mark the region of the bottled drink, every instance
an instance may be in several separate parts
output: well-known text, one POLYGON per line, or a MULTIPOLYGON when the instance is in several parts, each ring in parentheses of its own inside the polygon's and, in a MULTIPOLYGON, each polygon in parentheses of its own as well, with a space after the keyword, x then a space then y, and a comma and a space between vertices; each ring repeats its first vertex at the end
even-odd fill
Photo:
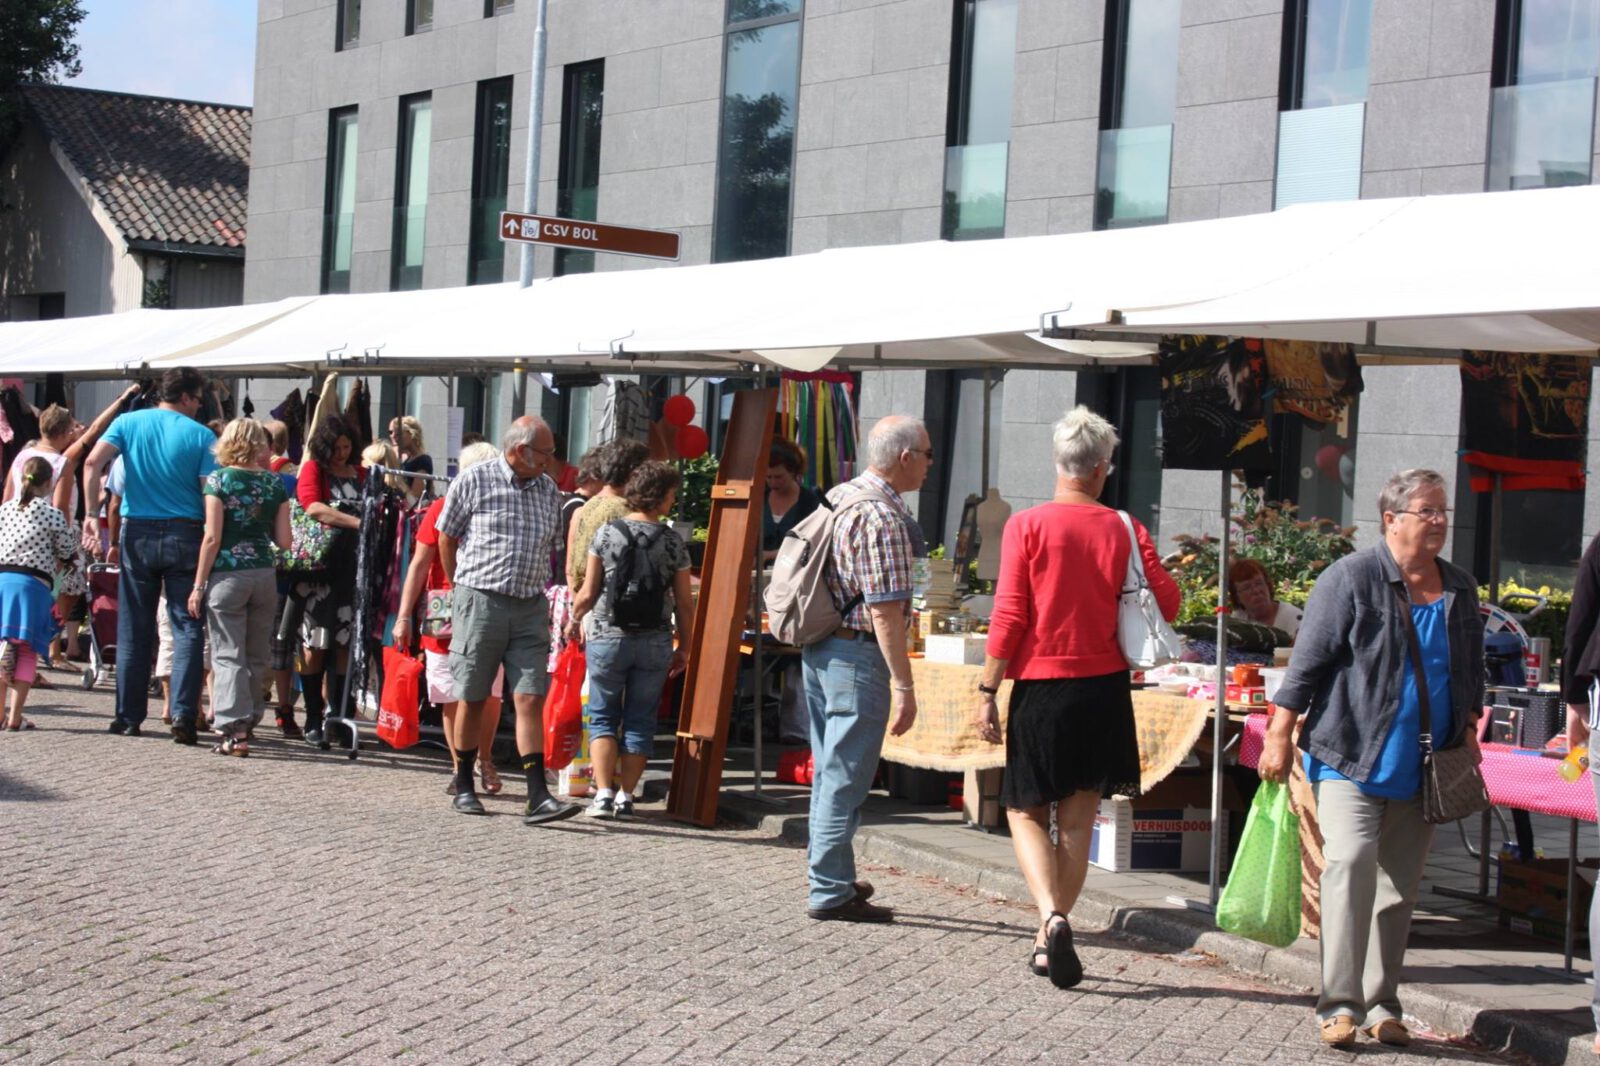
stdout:
POLYGON ((1568 782, 1575 782, 1589 769, 1589 754, 1586 746, 1578 746, 1570 751, 1566 757, 1558 764, 1558 772, 1563 779, 1568 782))

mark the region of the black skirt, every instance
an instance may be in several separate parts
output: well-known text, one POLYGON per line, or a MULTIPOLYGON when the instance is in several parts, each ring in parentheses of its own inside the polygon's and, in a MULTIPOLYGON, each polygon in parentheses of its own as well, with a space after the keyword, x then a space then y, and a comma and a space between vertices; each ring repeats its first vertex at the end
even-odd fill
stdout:
POLYGON ((1050 804, 1083 790, 1098 791, 1103 797, 1139 795, 1140 761, 1128 670, 1095 677, 1015 681, 1010 694, 1006 744, 1006 764, 1000 799, 1008 809, 1021 809, 1050 804))

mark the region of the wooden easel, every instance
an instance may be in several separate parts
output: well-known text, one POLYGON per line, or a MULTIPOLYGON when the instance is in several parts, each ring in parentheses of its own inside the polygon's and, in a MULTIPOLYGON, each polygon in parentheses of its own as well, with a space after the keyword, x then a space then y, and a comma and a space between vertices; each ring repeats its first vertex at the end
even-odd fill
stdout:
POLYGON ((777 401, 776 389, 736 392, 717 477, 711 491, 709 529, 689 655, 691 666, 684 686, 667 808, 669 817, 705 827, 714 826, 740 655, 741 632, 749 607, 751 584, 750 571, 761 527, 765 475, 777 401))

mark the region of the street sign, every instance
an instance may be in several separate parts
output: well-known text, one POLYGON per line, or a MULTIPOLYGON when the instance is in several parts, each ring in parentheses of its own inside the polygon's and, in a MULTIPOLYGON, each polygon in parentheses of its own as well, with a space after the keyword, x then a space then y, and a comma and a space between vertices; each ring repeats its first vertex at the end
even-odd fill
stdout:
POLYGON ((500 236, 502 241, 545 245, 669 260, 678 260, 680 238, 677 232, 624 227, 585 221, 505 211, 500 215, 500 236))

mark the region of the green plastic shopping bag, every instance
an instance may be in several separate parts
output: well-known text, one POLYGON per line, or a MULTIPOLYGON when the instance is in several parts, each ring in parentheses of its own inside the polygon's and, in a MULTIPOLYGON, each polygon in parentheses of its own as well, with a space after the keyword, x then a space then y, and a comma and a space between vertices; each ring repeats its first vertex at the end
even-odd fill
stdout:
POLYGON ((1301 917, 1301 860, 1296 816, 1290 806, 1287 785, 1272 781, 1263 781, 1256 793, 1227 882, 1220 897, 1216 914, 1217 924, 1224 931, 1278 947, 1287 946, 1299 936, 1301 917))

